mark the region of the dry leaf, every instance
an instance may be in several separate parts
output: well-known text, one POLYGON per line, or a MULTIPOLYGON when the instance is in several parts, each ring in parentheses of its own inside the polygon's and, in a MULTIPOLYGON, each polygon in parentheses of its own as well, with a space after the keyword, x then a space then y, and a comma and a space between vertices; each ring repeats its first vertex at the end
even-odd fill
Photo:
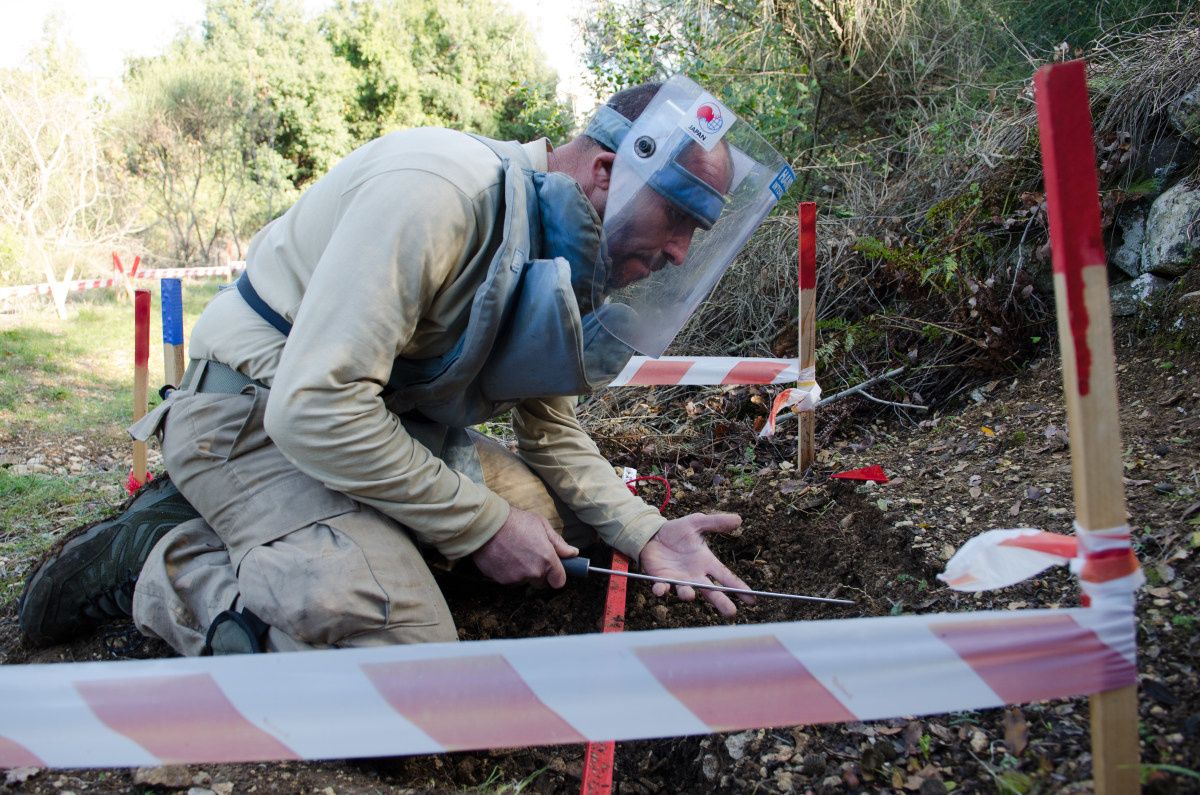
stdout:
POLYGON ((985 436, 992 437, 996 435, 995 431, 991 428, 987 426, 982 426, 980 430, 985 436))
POLYGON ((1003 720, 1004 734, 1004 741, 1009 752, 1015 756, 1019 756, 1028 744, 1029 734, 1028 725, 1020 708, 1016 707, 1006 708, 1003 720))
POLYGON ((1021 509, 1022 503, 1020 499, 1011 506, 1008 512, 1010 516, 1016 517, 1019 513, 1021 509))
POLYGON ((976 486, 972 486, 969 490, 970 496, 974 499, 978 499, 981 495, 981 491, 980 487, 976 486))
POLYGON ((915 754, 918 750, 920 746, 920 741, 924 731, 923 724, 919 721, 910 721, 904 729, 903 739, 906 746, 906 753, 910 755, 915 754))

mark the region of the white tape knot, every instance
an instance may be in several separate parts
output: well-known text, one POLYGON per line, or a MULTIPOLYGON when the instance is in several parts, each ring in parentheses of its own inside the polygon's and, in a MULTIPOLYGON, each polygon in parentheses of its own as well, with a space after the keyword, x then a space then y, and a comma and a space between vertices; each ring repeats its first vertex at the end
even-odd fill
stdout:
POLYGON ((1144 577, 1132 552, 1129 526, 1093 531, 1085 530, 1076 523, 1074 537, 1030 528, 989 530, 971 539, 958 550, 938 577, 952 589, 971 592, 997 589, 1018 583, 1036 575, 1053 565, 1069 565, 1071 571, 1079 577, 1082 590, 1089 601, 1118 597, 1125 600, 1144 582, 1144 577))
POLYGON ((767 438, 773 436, 775 432, 779 413, 786 409, 795 407, 797 412, 810 412, 815 410, 820 401, 822 391, 815 379, 815 366, 802 369, 798 374, 797 386, 783 391, 777 396, 773 402, 764 426, 759 434, 759 438, 767 438))

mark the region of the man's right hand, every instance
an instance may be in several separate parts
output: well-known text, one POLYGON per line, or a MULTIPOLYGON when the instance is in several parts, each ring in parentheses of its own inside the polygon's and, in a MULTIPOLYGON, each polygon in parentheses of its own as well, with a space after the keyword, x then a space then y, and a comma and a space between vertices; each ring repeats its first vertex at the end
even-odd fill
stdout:
POLYGON ((510 512, 506 521, 492 538, 472 554, 472 559, 481 573, 500 584, 529 583, 546 583, 555 589, 565 586, 566 574, 560 559, 579 555, 579 550, 565 542, 544 517, 510 506, 510 512))

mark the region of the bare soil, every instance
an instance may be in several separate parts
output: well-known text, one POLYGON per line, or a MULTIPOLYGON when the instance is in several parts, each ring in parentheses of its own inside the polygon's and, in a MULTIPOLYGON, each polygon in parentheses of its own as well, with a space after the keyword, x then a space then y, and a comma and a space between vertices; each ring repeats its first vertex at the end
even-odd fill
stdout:
MULTIPOLYGON (((615 464, 664 472, 674 488, 669 517, 700 511, 737 511, 745 521, 737 536, 712 540, 720 556, 755 588, 853 598, 853 609, 765 599, 740 611, 735 621, 745 623, 933 612, 1076 605, 1077 589, 1066 571, 1052 571, 1010 589, 974 596, 948 591, 934 578, 957 547, 986 528, 1027 526, 1069 533, 1074 510, 1058 359, 1049 355, 1014 377, 981 386, 967 405, 920 422, 846 420, 806 479, 790 466, 795 442, 753 445, 751 429, 745 428, 747 453, 734 463, 667 450, 663 440, 639 446, 608 439, 615 464), (831 472, 880 463, 892 480, 882 487, 828 480, 831 472)), ((733 734, 620 743, 614 779, 617 792, 1090 792, 1091 763, 1087 700, 1075 699, 993 710, 858 724, 766 729, 733 734)), ((1200 690, 1196 668, 1200 621, 1195 588, 1200 541, 1200 356, 1193 346, 1165 352, 1161 339, 1130 324, 1117 334, 1127 501, 1136 545, 1150 582, 1139 596, 1140 705, 1142 753, 1150 792, 1198 792, 1200 781, 1162 766, 1200 767, 1200 690)), ((10 786, 22 792, 144 792, 195 787, 220 792, 306 792, 575 791, 580 786, 582 747, 549 747, 371 760, 202 766, 160 772, 166 780, 130 770, 23 771, 10 786)), ((443 583, 464 640, 598 631, 605 583, 599 578, 572 582, 561 592, 503 588, 456 575, 443 583)), ((69 645, 34 651, 20 646, 12 607, 0 620, 0 662, 13 663, 103 659, 170 654, 162 645, 139 641, 121 624, 69 645)), ((645 584, 630 583, 626 627, 633 630, 718 624, 722 621, 708 606, 655 598, 645 584)), ((93 459, 121 457, 108 448, 93 450, 93 459)), ((19 459, 23 441, 6 441, 19 459)), ((652 487, 646 499, 662 500, 652 487)))

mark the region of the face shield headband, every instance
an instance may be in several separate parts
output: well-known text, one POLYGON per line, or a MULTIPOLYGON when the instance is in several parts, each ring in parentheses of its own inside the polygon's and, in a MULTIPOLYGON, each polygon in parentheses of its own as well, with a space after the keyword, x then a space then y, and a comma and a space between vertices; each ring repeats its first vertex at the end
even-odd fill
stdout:
MULTIPOLYGON (((677 158, 690 143, 687 139, 680 141, 675 153, 668 161, 666 167, 652 173, 647 183, 649 187, 677 208, 691 216, 702 229, 709 230, 717 221, 725 204, 725 197, 713 187, 680 165, 677 158)), ((601 106, 584 133, 612 151, 618 151, 626 134, 634 124, 609 106, 601 106)), ((635 152, 653 154, 654 140, 644 136, 635 142, 635 152)))
POLYGON ((712 95, 683 75, 666 81, 636 121, 632 123, 608 105, 599 109, 584 133, 615 153, 604 216, 604 234, 610 257, 606 273, 594 281, 593 305, 622 304, 629 310, 609 314, 621 321, 605 325, 609 332, 639 352, 659 357, 713 288, 754 231, 795 178, 784 159, 747 124, 712 95))

